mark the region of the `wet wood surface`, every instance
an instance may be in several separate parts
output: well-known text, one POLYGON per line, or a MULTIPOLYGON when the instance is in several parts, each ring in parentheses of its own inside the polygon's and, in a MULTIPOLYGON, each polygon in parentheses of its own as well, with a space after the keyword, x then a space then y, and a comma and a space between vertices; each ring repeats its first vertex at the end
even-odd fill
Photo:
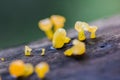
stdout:
POLYGON ((26 78, 21 78, 15 79, 10 76, 8 70, 9 63, 14 60, 21 59, 27 63, 31 63, 35 66, 37 64, 42 61, 47 61, 50 66, 50 71, 46 76, 45 80, 120 80, 120 15, 118 15, 110 18, 102 19, 98 20, 94 22, 90 23, 91 24, 99 26, 99 30, 97 32, 97 38, 93 40, 89 39, 89 33, 85 33, 87 34, 87 39, 84 41, 86 45, 86 50, 87 48, 85 55, 80 56, 76 56, 68 57, 64 56, 64 51, 72 45, 71 43, 73 39, 77 38, 77 32, 74 30, 68 30, 68 36, 72 38, 71 42, 70 43, 65 45, 62 49, 53 49, 52 46, 51 41, 50 41, 45 38, 41 40, 35 41, 28 44, 23 44, 19 46, 15 46, 10 48, 6 48, 6 49, 0 51, 0 58, 5 58, 5 61, 0 61, 0 75, 2 76, 2 80, 40 80, 34 72, 30 77, 26 78), (32 52, 32 56, 24 56, 24 46, 26 45, 30 46, 33 50, 32 52), (40 54, 41 52, 41 48, 46 48, 45 56, 41 56, 40 54))

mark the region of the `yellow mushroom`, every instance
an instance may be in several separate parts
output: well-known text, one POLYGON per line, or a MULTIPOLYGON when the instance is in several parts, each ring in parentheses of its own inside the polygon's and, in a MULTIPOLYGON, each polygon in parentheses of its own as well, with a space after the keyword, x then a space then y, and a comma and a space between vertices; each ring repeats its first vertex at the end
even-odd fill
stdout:
POLYGON ((44 62, 39 63, 37 66, 36 64, 35 71, 39 78, 43 79, 43 77, 44 79, 46 75, 49 71, 49 67, 48 63, 44 62))
POLYGON ((89 27, 89 24, 85 22, 81 22, 82 26, 82 28, 86 31, 88 31, 89 27))
POLYGON ((97 26, 90 26, 88 30, 91 34, 90 33, 90 38, 96 38, 96 32, 98 28, 97 26))
POLYGON ((64 55, 68 56, 75 55, 81 55, 85 53, 86 49, 85 44, 84 43, 79 41, 80 40, 75 39, 74 41, 73 39, 73 46, 69 49, 67 49, 64 53, 64 55))
POLYGON ((24 74, 25 68, 25 63, 21 60, 17 60, 13 61, 12 63, 10 63, 9 67, 9 71, 12 76, 17 77, 22 76, 24 74))
POLYGON ((26 56, 30 56, 31 54, 32 49, 28 46, 25 46, 25 48, 24 52, 26 56))
POLYGON ((9 66, 9 71, 11 75, 15 77, 19 77, 22 76, 27 77, 31 75, 33 73, 34 69, 32 65, 33 64, 27 63, 26 64, 21 60, 16 60, 12 62, 11 62, 9 66))
POLYGON ((30 76, 34 71, 33 65, 29 63, 26 63, 25 66, 25 70, 23 76, 26 77, 30 76))
POLYGON ((45 48, 42 48, 42 52, 41 55, 44 56, 45 54, 45 48))
POLYGON ((49 18, 45 18, 47 19, 40 20, 38 26, 39 24, 39 28, 43 31, 44 31, 48 38, 48 39, 52 40, 53 37, 52 24, 51 20, 49 18))
POLYGON ((65 29, 61 28, 59 29, 54 33, 52 43, 54 48, 61 48, 65 45, 64 44, 69 42, 70 40, 71 39, 66 36, 66 32, 65 29))
POLYGON ((64 27, 65 19, 63 16, 57 15, 52 15, 51 18, 51 20, 54 25, 54 31, 55 31, 60 28, 63 28, 64 27))
MULTIPOLYGON (((84 26, 82 22, 78 21, 75 23, 75 29, 78 33, 78 39, 82 41, 86 39, 85 33, 84 32, 84 27, 83 29, 84 26)), ((86 30, 88 28, 86 27, 85 27, 86 30)))

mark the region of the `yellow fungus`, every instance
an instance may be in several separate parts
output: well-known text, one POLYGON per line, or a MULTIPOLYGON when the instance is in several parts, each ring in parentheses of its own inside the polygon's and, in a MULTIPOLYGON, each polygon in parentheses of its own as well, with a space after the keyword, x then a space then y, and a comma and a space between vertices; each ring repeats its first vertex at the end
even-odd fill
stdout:
MULTIPOLYGON (((83 23, 79 21, 78 20, 75 24, 75 29, 78 33, 78 39, 81 40, 81 41, 86 39, 86 38, 83 27, 83 23)), ((87 28, 86 27, 86 29, 87 29, 87 28)))
POLYGON ((69 37, 65 37, 65 43, 68 43, 71 39, 69 37))
POLYGON ((85 22, 81 22, 82 26, 82 28, 86 31, 88 31, 89 27, 89 26, 90 25, 85 22))
POLYGON ((12 76, 17 77, 18 77, 23 75, 25 70, 25 65, 23 61, 21 60, 17 60, 13 61, 12 63, 10 63, 9 67, 9 71, 12 76))
POLYGON ((25 46, 25 50, 24 51, 26 52, 24 52, 26 56, 30 56, 31 54, 32 49, 28 46, 25 46))
POLYGON ((68 56, 72 56, 73 52, 73 48, 69 48, 71 49, 67 49, 64 53, 64 55, 68 56))
POLYGON ((44 56, 45 52, 45 48, 42 48, 42 52, 41 55, 44 56))
POLYGON ((1 58, 1 61, 5 61, 5 58, 1 58))
POLYGON ((96 38, 96 32, 98 28, 97 26, 90 26, 88 30, 91 34, 90 33, 90 38, 96 38))
POLYGON ((31 75, 34 71, 33 65, 29 63, 26 63, 25 66, 25 70, 23 76, 27 77, 31 75))
POLYGON ((63 28, 64 27, 65 19, 63 16, 57 15, 52 15, 51 18, 51 20, 54 25, 54 31, 55 31, 60 28, 63 28))
POLYGON ((66 32, 65 29, 61 28, 59 29, 54 33, 52 43, 54 48, 61 48, 65 45, 64 44, 69 42, 70 40, 71 39, 66 36, 66 32))
POLYGON ((46 75, 49 71, 49 66, 46 62, 43 62, 39 63, 37 66, 36 64, 35 71, 37 73, 38 77, 42 79, 45 78, 46 75))
POLYGON ((67 49, 64 53, 64 55, 68 56, 75 55, 80 55, 84 54, 86 50, 85 45, 84 43, 79 41, 75 39, 74 41, 73 39, 73 46, 69 49, 67 49))
POLYGON ((48 38, 48 39, 52 40, 53 34, 52 27, 52 23, 50 19, 49 18, 45 18, 47 19, 40 20, 38 26, 39 24, 39 28, 43 31, 44 31, 48 38))

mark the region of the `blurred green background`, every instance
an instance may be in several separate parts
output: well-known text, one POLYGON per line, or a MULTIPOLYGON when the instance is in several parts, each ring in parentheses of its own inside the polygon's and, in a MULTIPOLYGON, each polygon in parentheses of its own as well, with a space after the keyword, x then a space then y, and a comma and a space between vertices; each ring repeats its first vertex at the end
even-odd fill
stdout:
POLYGON ((106 17, 112 15, 119 14, 120 12, 120 0, 0 0, 0 48, 4 48, 9 46, 14 45, 20 44, 33 41, 44 37, 45 36, 43 32, 39 30, 38 25, 37 25, 39 20, 45 18, 49 17, 54 14, 57 14, 65 16, 67 21, 65 25, 65 29, 66 27, 67 29, 71 27, 72 28, 75 22, 75 21, 79 20, 84 21, 88 21, 86 22, 92 21, 97 19, 106 17))

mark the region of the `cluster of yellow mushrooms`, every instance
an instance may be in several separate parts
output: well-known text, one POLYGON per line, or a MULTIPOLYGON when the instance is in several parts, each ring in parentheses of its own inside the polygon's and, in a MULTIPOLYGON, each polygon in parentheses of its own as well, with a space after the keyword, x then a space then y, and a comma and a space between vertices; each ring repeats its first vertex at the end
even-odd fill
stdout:
MULTIPOLYGON (((44 31, 48 38, 48 39, 52 41, 52 46, 57 49, 57 48, 61 48, 63 47, 65 43, 69 43, 71 39, 71 38, 67 36, 67 32, 66 31, 63 27, 64 27, 65 19, 63 16, 57 15, 53 15, 49 18, 47 18, 39 21, 39 28, 43 31, 44 31)), ((96 26, 91 26, 88 24, 84 22, 78 21, 75 24, 74 29, 75 27, 75 29, 78 33, 78 39, 74 39, 72 42, 73 46, 70 48, 66 50, 65 49, 64 55, 67 56, 77 55, 81 55, 85 53, 86 49, 84 42, 81 42, 86 39, 85 32, 86 31, 90 32, 90 38, 96 38, 96 34, 97 28, 96 26)), ((30 75, 32 74, 34 70, 33 66, 29 63, 26 63, 26 64, 21 60, 16 60, 11 63, 9 67, 9 71, 11 75, 17 77, 21 76, 25 76, 25 77, 30 75)), ((35 67, 35 71, 37 74, 39 78, 44 78, 47 73, 49 72, 49 66, 46 62, 42 62, 40 63, 35 67)), ((26 46, 25 47, 25 55, 27 56, 31 55, 31 53, 32 49, 30 47, 26 46)), ((45 48, 42 48, 42 52, 41 55, 44 55, 45 53, 45 48)))
MULTIPOLYGON (((21 76, 26 77, 30 76, 32 73, 33 75, 34 69, 33 65, 29 63, 25 63, 21 60, 16 60, 14 61, 11 63, 10 63, 9 67, 9 71, 12 76, 16 78, 21 76)), ((45 76, 49 71, 49 65, 45 62, 41 62, 35 66, 35 71, 39 78, 43 79, 45 76)))
MULTIPOLYGON (((65 43, 69 43, 71 39, 68 37, 67 38, 67 33, 65 29, 62 27, 64 27, 65 19, 63 16, 57 15, 53 15, 49 18, 44 19, 39 22, 39 28, 46 33, 46 34, 48 38, 48 39, 52 40, 52 44, 54 48, 61 48, 63 47, 65 43), (54 29, 54 30, 52 29, 53 27, 54 29)), ((69 49, 64 52, 64 55, 68 56, 75 55, 80 55, 84 54, 86 49, 85 46, 85 45, 82 41, 86 39, 85 33, 83 32, 87 31, 90 32, 90 38, 95 39, 93 38, 97 38, 96 37, 97 26, 91 26, 85 22, 78 21, 75 23, 75 28, 74 26, 75 30, 78 32, 78 41, 77 39, 73 40, 73 46, 69 49)))

